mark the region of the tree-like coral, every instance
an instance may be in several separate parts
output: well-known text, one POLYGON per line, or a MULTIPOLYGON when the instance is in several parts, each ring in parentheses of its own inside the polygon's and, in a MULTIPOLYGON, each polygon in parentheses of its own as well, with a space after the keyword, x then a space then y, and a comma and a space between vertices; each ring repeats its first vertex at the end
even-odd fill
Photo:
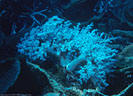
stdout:
POLYGON ((49 57, 50 57, 48 53, 50 51, 55 53, 56 55, 61 56, 68 59, 70 61, 66 64, 65 65, 67 70, 73 72, 71 71, 75 71, 75 73, 79 75, 79 79, 77 79, 80 83, 87 82, 90 78, 94 78, 92 80, 95 86, 100 87, 101 87, 101 85, 107 86, 106 79, 106 73, 110 72, 110 68, 113 66, 112 61, 114 61, 115 60, 111 58, 116 55, 117 50, 108 47, 109 43, 112 43, 112 39, 113 40, 117 38, 110 38, 106 36, 103 32, 98 32, 98 30, 97 29, 93 29, 93 23, 89 24, 88 26, 82 27, 81 27, 80 23, 75 26, 73 26, 71 22, 68 20, 66 21, 56 16, 52 16, 54 17, 48 19, 48 21, 44 24, 40 26, 38 26, 32 29, 29 33, 27 32, 24 37, 20 40, 21 42, 17 45, 18 49, 18 52, 27 56, 30 60, 34 61, 39 60, 44 61, 49 57), (82 59, 86 61, 87 63, 83 65, 79 64, 82 59), (74 70, 78 65, 80 69, 77 71, 74 70))

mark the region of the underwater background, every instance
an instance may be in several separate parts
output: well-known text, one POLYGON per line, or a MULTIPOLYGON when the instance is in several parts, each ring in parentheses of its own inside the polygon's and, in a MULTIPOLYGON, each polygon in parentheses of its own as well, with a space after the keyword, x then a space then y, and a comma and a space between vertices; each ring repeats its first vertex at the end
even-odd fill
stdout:
POLYGON ((0 96, 133 96, 133 0, 0 0, 0 96))

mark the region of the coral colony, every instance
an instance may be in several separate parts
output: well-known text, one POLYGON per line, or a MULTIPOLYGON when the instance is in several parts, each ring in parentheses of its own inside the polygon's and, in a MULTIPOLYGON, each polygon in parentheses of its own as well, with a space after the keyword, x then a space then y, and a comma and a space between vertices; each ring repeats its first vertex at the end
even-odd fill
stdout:
MULTIPOLYGON (((65 52, 65 58, 70 61, 69 62, 68 64, 65 64, 67 72, 68 71, 74 72, 73 71, 78 65, 79 69, 73 73, 79 75, 79 78, 76 80, 79 81, 81 85, 83 82, 87 82, 90 78, 93 78, 93 82, 95 86, 99 87, 103 87, 101 85, 107 86, 108 84, 106 81, 106 73, 110 72, 113 65, 113 63, 111 63, 115 60, 111 58, 116 55, 117 50, 113 49, 107 46, 116 38, 110 38, 103 33, 104 32, 99 32, 98 30, 93 28, 94 27, 93 23, 90 24, 84 27, 81 27, 80 23, 74 26, 69 20, 65 20, 56 16, 52 16, 54 17, 49 18, 47 22, 44 24, 40 26, 33 28, 32 29, 29 33, 25 33, 24 37, 20 39, 20 43, 16 46, 18 47, 18 52, 27 56, 29 60, 34 61, 38 60, 45 61, 48 55, 48 51, 51 50, 58 56, 61 56, 63 52, 64 54, 65 52), (86 61, 86 64, 83 65, 79 64, 82 61, 86 61)), ((60 64, 63 66, 65 65, 60 64)))

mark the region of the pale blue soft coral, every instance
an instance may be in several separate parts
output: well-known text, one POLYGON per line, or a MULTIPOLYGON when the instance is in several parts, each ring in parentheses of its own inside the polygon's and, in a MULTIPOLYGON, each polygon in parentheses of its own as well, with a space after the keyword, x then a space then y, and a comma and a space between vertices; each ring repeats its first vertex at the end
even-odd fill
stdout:
MULTIPOLYGON (((20 40, 21 42, 17 45, 18 49, 18 52, 27 56, 31 60, 35 61, 36 60, 40 60, 44 61, 47 57, 48 55, 47 53, 49 49, 52 49, 55 53, 56 51, 56 55, 62 55, 62 53, 65 53, 65 58, 68 58, 70 62, 71 61, 72 61, 81 55, 85 57, 87 62, 85 65, 79 65, 80 69, 75 73, 79 75, 79 77, 78 82, 79 80, 81 84, 84 82, 86 82, 91 79, 94 84, 94 85, 98 87, 102 85, 107 86, 106 79, 106 73, 110 72, 110 67, 113 67, 112 63, 114 59, 111 58, 116 55, 117 50, 113 49, 107 46, 116 38, 110 38, 106 36, 103 32, 99 32, 98 30, 93 28, 93 23, 92 23, 87 26, 83 27, 84 26, 81 27, 80 23, 74 26, 69 20, 65 20, 58 17, 59 16, 54 16, 50 18, 49 18, 47 22, 44 24, 40 26, 34 27, 31 31, 26 33, 24 37, 20 40)), ((77 64, 71 65, 67 68, 71 67, 70 70, 68 71, 72 71, 71 68, 77 64)))

